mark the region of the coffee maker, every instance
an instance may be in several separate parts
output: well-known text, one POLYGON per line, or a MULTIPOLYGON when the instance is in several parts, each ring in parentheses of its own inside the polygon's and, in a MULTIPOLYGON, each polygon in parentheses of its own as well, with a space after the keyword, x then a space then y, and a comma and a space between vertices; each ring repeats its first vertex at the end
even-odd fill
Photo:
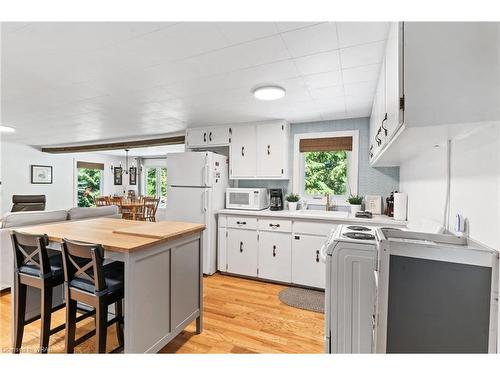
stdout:
POLYGON ((270 210, 274 211, 283 210, 283 198, 282 189, 270 189, 270 210))

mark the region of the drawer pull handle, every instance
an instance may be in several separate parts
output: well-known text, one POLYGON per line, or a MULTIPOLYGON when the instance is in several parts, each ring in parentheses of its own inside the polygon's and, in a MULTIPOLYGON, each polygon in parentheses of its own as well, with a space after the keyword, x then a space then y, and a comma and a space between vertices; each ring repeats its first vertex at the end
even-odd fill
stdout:
POLYGON ((243 252, 243 242, 240 242, 240 253, 243 252))
POLYGON ((300 236, 294 236, 295 241, 296 240, 300 240, 300 236))
POLYGON ((237 223, 236 221, 237 225, 246 225, 246 223, 244 220, 243 222, 237 221, 237 223))
POLYGON ((244 150, 244 146, 242 146, 241 149, 241 156, 244 157, 245 155, 244 150))
POLYGON ((212 132, 210 132, 209 135, 209 141, 212 142, 212 132))
POLYGON ((276 245, 273 245, 273 257, 277 256, 276 255, 276 245))
POLYGON ((319 257, 320 251, 318 250, 316 250, 316 261, 318 264, 320 260, 319 257))
POLYGON ((267 148, 267 155, 270 155, 270 145, 268 145, 267 148))
POLYGON ((205 131, 204 136, 204 141, 206 144, 207 140, 207 134, 205 131))
POLYGON ((280 224, 270 224, 268 225, 272 228, 279 228, 280 226, 280 224))

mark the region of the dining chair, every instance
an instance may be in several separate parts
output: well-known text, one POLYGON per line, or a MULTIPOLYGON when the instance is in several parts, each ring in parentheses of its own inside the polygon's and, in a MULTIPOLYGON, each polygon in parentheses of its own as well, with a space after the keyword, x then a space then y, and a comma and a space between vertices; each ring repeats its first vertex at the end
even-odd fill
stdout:
POLYGON ((108 196, 100 196, 102 197, 97 197, 95 200, 96 206, 109 206, 110 204, 110 197, 108 196))
POLYGON ((124 297, 124 267, 122 262, 116 261, 104 264, 104 250, 101 245, 86 243, 63 239, 62 256, 66 297, 66 353, 73 353, 76 346, 96 335, 97 339, 96 348, 96 353, 106 353, 107 328, 113 324, 116 324, 118 347, 112 350, 113 353, 119 351, 123 348, 124 342, 123 328, 124 324, 122 301, 124 297), (78 302, 92 306, 95 312, 95 329, 76 339, 77 306, 78 302), (108 306, 115 303, 115 317, 108 321, 108 306))
POLYGON ((144 210, 142 218, 142 220, 154 222, 156 221, 156 214, 160 200, 159 198, 151 197, 145 197, 144 200, 144 210))
MULTIPOLYGON (((65 307, 64 303, 53 307, 53 288, 64 283, 62 257, 59 251, 48 249, 49 240, 46 234, 33 235, 12 231, 11 236, 14 254, 14 320, 13 353, 20 353, 25 326, 39 319, 41 323, 39 352, 47 354, 50 336, 64 329, 65 323, 51 329, 51 313, 65 307), (40 314, 26 320, 27 286, 40 290, 41 303, 40 314)), ((79 316, 77 321, 82 320, 93 314, 86 309, 83 315, 79 316)), ((82 311, 81 305, 77 307, 82 311)))

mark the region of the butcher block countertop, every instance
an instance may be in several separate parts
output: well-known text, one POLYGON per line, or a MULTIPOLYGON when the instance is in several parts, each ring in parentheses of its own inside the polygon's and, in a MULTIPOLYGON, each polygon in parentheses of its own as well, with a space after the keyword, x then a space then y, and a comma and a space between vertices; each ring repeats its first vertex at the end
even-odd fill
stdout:
POLYGON ((115 252, 130 253, 151 247, 153 245, 170 241, 186 236, 201 232, 205 229, 205 225, 201 224, 171 221, 151 222, 135 221, 111 218, 97 218, 87 220, 50 223, 27 227, 19 228, 19 232, 34 234, 47 234, 50 241, 57 242, 62 242, 62 238, 85 242, 101 244, 105 250, 115 252))

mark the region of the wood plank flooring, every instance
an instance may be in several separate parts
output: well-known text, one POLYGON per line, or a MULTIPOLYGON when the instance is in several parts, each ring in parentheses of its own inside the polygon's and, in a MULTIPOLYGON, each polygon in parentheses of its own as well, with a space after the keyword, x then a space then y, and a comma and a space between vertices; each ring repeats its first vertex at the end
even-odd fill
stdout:
MULTIPOLYGON (((201 335, 195 335, 195 324, 191 325, 160 351, 164 353, 211 353, 215 354, 232 353, 323 353, 323 314, 292 308, 280 302, 277 295, 285 286, 217 274, 204 278, 204 329, 201 335)), ((11 317, 10 304, 11 297, 8 293, 0 297, 0 352, 8 352, 11 345, 10 332, 11 317)), ((30 352, 36 351, 39 339, 39 320, 25 327, 23 350, 30 352)), ((64 352, 64 331, 50 337, 50 350, 53 354, 64 352)), ((93 329, 93 319, 88 319, 78 324, 77 337, 93 329)), ((93 338, 76 348, 75 352, 84 353, 93 353, 95 349, 93 338)), ((113 326, 108 332, 107 352, 111 350, 117 345, 115 330, 113 326)), ((63 309, 53 314, 52 327, 56 326, 64 322, 65 310, 63 309)))

